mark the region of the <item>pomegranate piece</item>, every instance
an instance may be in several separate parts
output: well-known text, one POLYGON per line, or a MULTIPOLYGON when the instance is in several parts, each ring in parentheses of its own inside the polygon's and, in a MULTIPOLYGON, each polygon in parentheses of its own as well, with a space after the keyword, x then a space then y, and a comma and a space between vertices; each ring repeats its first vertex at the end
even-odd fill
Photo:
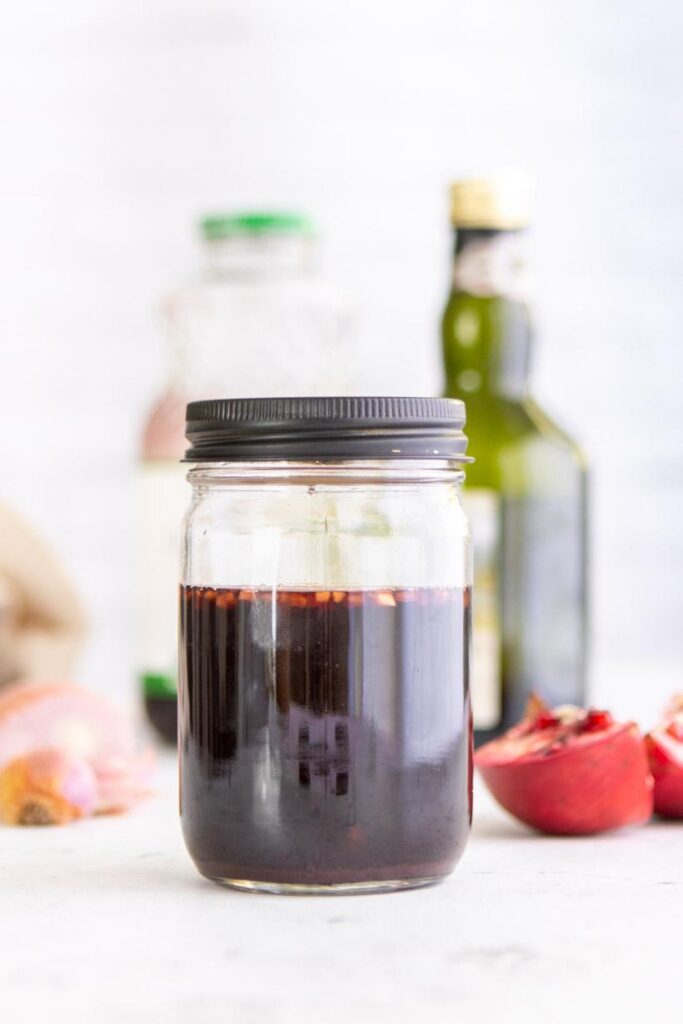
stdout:
POLYGON ((670 703, 657 727, 647 735, 645 741, 651 770, 654 780, 654 808, 656 813, 664 817, 673 818, 683 818, 683 694, 678 694, 670 703))
POLYGON ((634 722, 616 723, 608 712, 567 706, 548 709, 535 698, 527 717, 501 737, 479 748, 475 753, 475 764, 493 796, 512 815, 533 828, 548 834, 569 835, 592 834, 628 825, 644 824, 651 816, 653 809, 653 785, 641 733, 634 722))

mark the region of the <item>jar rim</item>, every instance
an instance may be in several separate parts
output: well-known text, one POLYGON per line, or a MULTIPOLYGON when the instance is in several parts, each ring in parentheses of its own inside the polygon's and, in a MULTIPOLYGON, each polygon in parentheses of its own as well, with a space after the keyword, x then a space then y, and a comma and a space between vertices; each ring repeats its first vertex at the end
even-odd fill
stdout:
POLYGON ((398 485, 417 486, 434 483, 462 484, 465 477, 464 467, 461 460, 414 459, 410 460, 380 459, 330 459, 314 461, 312 460, 203 461, 188 463, 187 480, 196 488, 248 487, 252 485, 299 486, 308 488, 317 487, 334 490, 357 486, 394 486, 398 485))

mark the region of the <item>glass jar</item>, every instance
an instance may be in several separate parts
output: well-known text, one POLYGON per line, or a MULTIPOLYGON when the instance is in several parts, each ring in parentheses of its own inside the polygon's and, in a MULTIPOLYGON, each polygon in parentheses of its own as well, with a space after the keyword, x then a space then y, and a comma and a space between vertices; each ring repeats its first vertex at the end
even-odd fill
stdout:
POLYGON ((189 404, 187 425, 192 501, 186 518, 180 605, 179 739, 182 825, 188 849, 201 874, 240 889, 291 892, 379 891, 430 884, 449 874, 463 851, 471 816, 471 734, 469 692, 469 648, 471 557, 469 527, 459 501, 465 458, 464 405, 457 400, 412 398, 227 399, 189 404))

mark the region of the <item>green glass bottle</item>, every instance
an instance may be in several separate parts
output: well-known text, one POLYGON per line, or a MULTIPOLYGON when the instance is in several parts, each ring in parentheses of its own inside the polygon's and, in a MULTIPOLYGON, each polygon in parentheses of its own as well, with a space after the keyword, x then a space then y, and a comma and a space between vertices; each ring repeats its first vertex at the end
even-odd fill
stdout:
POLYGON ((475 556, 472 683, 475 743, 494 737, 522 717, 529 693, 535 691, 552 704, 585 703, 586 639, 586 597, 587 471, 583 450, 540 408, 529 393, 529 364, 532 345, 532 327, 527 297, 525 239, 529 208, 529 186, 521 179, 460 181, 452 186, 452 219, 455 235, 452 287, 443 316, 442 330, 446 396, 464 398, 467 406, 467 431, 475 461, 468 469, 465 499, 472 526, 475 556))

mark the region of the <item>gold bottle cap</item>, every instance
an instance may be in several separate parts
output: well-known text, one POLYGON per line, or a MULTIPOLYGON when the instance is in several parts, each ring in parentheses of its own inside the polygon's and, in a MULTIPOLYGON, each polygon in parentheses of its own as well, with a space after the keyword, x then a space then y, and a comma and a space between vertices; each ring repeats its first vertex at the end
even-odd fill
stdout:
POLYGON ((460 180, 451 184, 451 221, 455 227, 508 230, 525 228, 530 221, 532 188, 530 177, 520 174, 511 174, 498 177, 460 180))

